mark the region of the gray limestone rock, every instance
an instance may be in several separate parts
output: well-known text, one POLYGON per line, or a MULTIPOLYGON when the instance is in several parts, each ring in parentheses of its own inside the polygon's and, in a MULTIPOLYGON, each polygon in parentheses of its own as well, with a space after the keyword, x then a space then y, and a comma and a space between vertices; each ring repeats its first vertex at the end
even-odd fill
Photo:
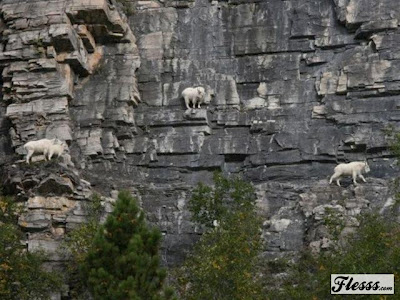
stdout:
MULTIPOLYGON (((201 232, 190 220, 187 204, 194 186, 199 182, 210 184, 213 170, 239 175, 255 183, 260 211, 265 221, 263 229, 265 257, 275 257, 309 246, 315 251, 330 247, 332 238, 323 223, 328 211, 337 210, 345 224, 340 241, 356 227, 354 217, 367 210, 384 211, 391 207, 392 180, 399 173, 384 131, 388 127, 398 128, 400 120, 400 55, 399 6, 395 0, 324 0, 250 1, 238 0, 132 1, 135 13, 127 18, 113 0, 54 0, 50 1, 2 0, 0 22, 1 42, 0 61, 2 91, 0 109, 0 167, 5 191, 26 204, 27 213, 20 217, 19 224, 31 234, 28 240, 30 249, 44 248, 53 253, 51 260, 63 260, 54 253, 59 240, 87 219, 81 204, 89 199, 93 191, 115 198, 116 190, 127 188, 138 196, 150 222, 161 228, 163 235, 162 257, 165 265, 172 266, 180 263, 201 232), (62 159, 49 162, 38 161, 28 166, 21 161, 24 142, 45 137, 57 137, 68 142, 69 150, 62 159), (336 163, 369 159, 371 170, 365 183, 355 187, 345 178, 342 188, 327 185, 336 163), (200 109, 186 110, 180 94, 185 87, 200 85, 214 91, 214 98, 200 109)), ((105 204, 108 212, 113 208, 111 199, 105 204)))

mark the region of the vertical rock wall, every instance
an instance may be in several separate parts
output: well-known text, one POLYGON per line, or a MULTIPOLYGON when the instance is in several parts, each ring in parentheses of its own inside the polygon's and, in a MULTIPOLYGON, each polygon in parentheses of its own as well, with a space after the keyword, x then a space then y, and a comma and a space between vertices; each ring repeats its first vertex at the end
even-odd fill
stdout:
POLYGON ((256 184, 260 206, 266 218, 264 231, 266 256, 279 255, 284 252, 297 250, 305 244, 318 248, 327 246, 327 229, 323 226, 326 210, 342 217, 346 226, 343 235, 353 230, 357 223, 355 216, 368 209, 385 211, 392 204, 391 181, 397 173, 384 133, 385 128, 398 125, 399 117, 398 60, 396 53, 400 10, 394 1, 331 1, 327 0, 259 1, 197 1, 132 1, 136 10, 129 20, 137 39, 141 61, 138 77, 138 86, 145 103, 135 110, 136 125, 144 131, 139 132, 131 155, 137 180, 154 183, 154 187, 144 184, 143 202, 166 234, 165 252, 170 263, 181 257, 182 248, 196 231, 188 221, 185 205, 194 182, 210 180, 212 171, 220 169, 227 173, 239 174, 256 184), (368 176, 368 183, 355 187, 346 180, 343 188, 327 185, 336 163, 367 159, 373 171, 368 176), (211 104, 200 110, 186 111, 180 94, 185 87, 203 85, 214 91, 215 96, 211 104))
MULTIPOLYGON (((137 88, 135 73, 140 64, 135 38, 124 15, 119 12, 114 2, 103 0, 17 1, 0 1, 0 20, 1 42, 0 62, 2 90, 0 108, 0 153, 2 191, 14 195, 16 200, 24 204, 25 209, 17 222, 26 234, 26 245, 28 252, 43 248, 48 254, 49 267, 60 268, 67 258, 60 246, 65 236, 72 229, 86 220, 85 206, 94 192, 89 182, 82 178, 80 156, 89 158, 103 151, 102 146, 96 146, 97 141, 107 141, 113 126, 129 124, 129 119, 125 120, 125 114, 132 114, 133 106, 141 100, 137 88), (28 166, 22 158, 24 142, 43 138, 58 138, 67 142, 69 146, 65 155, 53 162, 43 162, 43 155, 34 157, 34 163, 28 166), (96 83, 111 86, 114 90, 107 99, 100 99, 96 92, 96 87, 86 83, 90 77, 100 77, 103 65, 109 60, 118 60, 125 68, 113 67, 114 73, 109 72, 105 81, 96 83), (104 121, 108 123, 109 130, 95 126, 104 121), (76 146, 80 148, 80 155, 74 152, 76 146)), ((112 199, 104 197, 105 211, 110 212, 112 199)), ((104 154, 114 147, 104 143, 104 154)))
POLYGON ((10 180, 21 177, 11 185, 26 198, 54 196, 51 186, 67 176, 73 182, 58 195, 73 202, 61 206, 65 219, 61 228, 85 218, 79 214, 79 199, 86 199, 92 188, 112 197, 117 189, 128 188, 139 197, 150 221, 158 225, 164 234, 163 261, 171 265, 178 263, 200 232, 189 220, 186 204, 194 185, 200 181, 210 182, 214 170, 241 175, 255 184, 261 211, 264 217, 265 256, 274 256, 309 245, 317 249, 327 246, 329 237, 323 224, 327 209, 343 218, 348 233, 357 225, 355 216, 368 209, 385 211, 391 204, 391 179, 398 174, 383 131, 389 125, 398 126, 400 115, 398 63, 400 11, 395 0, 364 1, 298 0, 276 1, 205 0, 185 1, 130 1, 135 12, 127 19, 120 14, 114 1, 20 1, 2 1, 3 52, 0 57, 3 70, 2 132, 9 132, 5 145, 10 141, 14 152, 20 154, 22 144, 28 140, 44 137, 59 137, 67 140, 75 167, 36 167, 43 176, 31 175, 32 185, 24 184, 27 170, 23 164, 7 165, 10 180), (327 184, 336 163, 369 158, 372 172, 367 176, 368 183, 356 187, 344 179, 342 188, 327 184), (203 85, 215 94, 212 102, 200 109, 186 110, 180 95, 185 87, 203 85), (83 178, 93 184, 90 189, 83 178))

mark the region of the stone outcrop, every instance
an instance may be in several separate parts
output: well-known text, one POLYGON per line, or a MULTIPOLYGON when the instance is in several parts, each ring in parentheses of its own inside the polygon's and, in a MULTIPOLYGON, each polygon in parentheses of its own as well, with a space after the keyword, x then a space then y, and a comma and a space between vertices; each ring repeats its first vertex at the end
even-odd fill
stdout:
POLYGON ((78 90, 86 78, 99 70, 108 53, 105 45, 121 45, 114 55, 122 55, 133 71, 129 82, 125 82, 128 93, 123 101, 137 103, 140 99, 136 86, 134 72, 140 64, 134 36, 126 21, 111 3, 105 0, 75 1, 36 1, 32 4, 24 1, 3 1, 1 6, 3 27, 2 32, 3 51, 0 56, 0 63, 2 67, 3 91, 3 101, 8 104, 5 114, 11 122, 10 136, 17 153, 22 153, 20 146, 28 140, 45 137, 56 137, 69 142, 73 141, 75 133, 70 111, 71 105, 79 105, 79 100, 75 98, 78 90))
MULTIPOLYGON (((255 183, 267 222, 264 231, 266 242, 265 255, 279 255, 284 251, 294 251, 303 245, 316 245, 322 238, 330 238, 317 233, 325 217, 316 217, 316 213, 324 214, 324 205, 340 205, 343 218, 356 215, 368 208, 380 210, 390 198, 391 179, 396 176, 396 168, 383 130, 391 125, 397 128, 399 119, 398 60, 396 56, 399 12, 393 1, 327 1, 302 0, 284 1, 215 1, 197 0, 185 7, 164 5, 157 1, 134 1, 136 14, 128 19, 137 37, 141 63, 138 73, 138 86, 146 105, 140 105, 135 111, 136 125, 143 130, 136 138, 142 146, 133 156, 134 176, 145 183, 153 182, 158 190, 178 184, 184 190, 186 202, 194 182, 210 179, 212 170, 222 169, 226 173, 240 174, 255 183), (215 92, 214 99, 204 112, 204 124, 183 118, 183 100, 178 97, 185 87, 197 85, 209 85, 215 92), (363 159, 368 157, 372 172, 367 176, 368 183, 354 189, 349 180, 343 189, 327 185, 336 163, 363 159)), ((170 260, 180 250, 182 238, 191 234, 185 214, 175 207, 175 215, 157 211, 158 222, 166 233, 166 253, 172 253, 170 260), (177 225, 176 230, 163 224, 167 221, 177 225)), ((157 194, 157 202, 173 208, 179 196, 175 192, 173 197, 157 194)), ((148 210, 152 211, 152 196, 145 196, 148 210)))
MULTIPOLYGON (((1 23, 3 51, 0 55, 0 65, 2 69, 3 99, 0 109, 1 132, 8 135, 0 140, 5 157, 0 160, 16 194, 22 181, 24 193, 21 197, 33 214, 21 217, 21 225, 32 226, 32 231, 62 235, 85 218, 79 212, 79 203, 89 197, 80 183, 83 178, 91 183, 90 191, 95 190, 107 196, 115 196, 115 190, 127 188, 137 195, 151 222, 160 227, 164 235, 162 256, 166 265, 178 264, 199 234, 190 217, 186 205, 194 185, 201 181, 210 183, 214 170, 240 175, 254 183, 264 218, 265 256, 274 257, 309 245, 316 251, 330 246, 331 239, 324 221, 332 215, 343 221, 343 236, 358 226, 354 217, 366 210, 387 211, 393 202, 391 196, 392 180, 397 174, 394 158, 390 152, 384 130, 389 126, 398 127, 400 119, 399 83, 400 11, 396 1, 312 0, 264 1, 257 0, 125 1, 132 4, 133 14, 126 19, 120 3, 103 0, 45 1, 3 0, 1 4, 2 18, 1 23), (58 137, 67 140, 75 167, 65 167, 75 179, 63 176, 50 167, 38 168, 47 176, 9 175, 25 169, 12 154, 22 155, 21 146, 26 141, 43 137, 58 137), (343 180, 343 187, 329 186, 328 180, 336 163, 366 159, 371 167, 366 184, 354 187, 350 180, 343 180), (216 94, 209 105, 187 111, 180 96, 184 87, 208 86, 216 94), (64 229, 50 229, 54 222, 64 229)), ((38 238, 31 247, 42 244, 38 238)))
MULTIPOLYGON (((1 40, 0 67, 2 74, 2 87, 0 115, 1 129, 1 167, 3 191, 14 196, 16 200, 24 203, 25 209, 19 220, 19 225, 26 234, 27 251, 44 250, 48 253, 49 265, 57 269, 66 258, 60 245, 67 234, 78 225, 86 221, 88 211, 84 209, 86 202, 90 201, 93 191, 88 181, 83 180, 79 165, 75 166, 68 153, 50 162, 43 162, 43 156, 34 157, 33 164, 29 165, 19 159, 24 152, 23 145, 28 141, 44 138, 56 138, 66 141, 72 149, 75 144, 82 147, 82 152, 89 157, 99 149, 96 139, 107 140, 111 132, 95 127, 96 122, 105 121, 111 127, 124 120, 126 111, 132 113, 132 107, 141 101, 137 87, 135 72, 140 64, 135 38, 124 14, 119 11, 115 2, 105 0, 17 1, 0 1, 1 16, 0 21, 1 40), (93 104, 85 107, 86 112, 79 112, 83 97, 80 91, 90 77, 100 75, 103 65, 117 57, 125 67, 119 73, 106 75, 116 93, 109 93, 109 106, 93 104), (93 119, 83 124, 76 121, 82 114, 93 119)), ((106 211, 110 211, 112 198, 103 197, 103 204, 106 211)), ((98 103, 98 96, 92 93, 90 97, 98 103)))

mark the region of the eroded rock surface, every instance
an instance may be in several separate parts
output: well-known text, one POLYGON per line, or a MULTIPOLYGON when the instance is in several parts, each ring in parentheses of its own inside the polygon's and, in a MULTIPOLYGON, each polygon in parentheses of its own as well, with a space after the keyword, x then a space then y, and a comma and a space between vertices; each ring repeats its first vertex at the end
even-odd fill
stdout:
MULTIPOLYGON (((25 182, 25 200, 32 213, 21 218, 21 225, 32 226, 33 231, 61 236, 85 217, 77 213, 81 201, 89 197, 79 185, 81 178, 90 181, 92 189, 114 197, 117 189, 126 188, 138 195, 150 221, 159 226, 164 234, 163 254, 164 264, 173 265, 182 261, 185 252, 200 233, 191 221, 186 205, 194 185, 201 181, 209 183, 215 170, 241 175, 255 184, 260 207, 264 217, 265 255, 273 257, 310 245, 316 251, 330 246, 330 237, 323 222, 330 213, 343 220, 345 235, 357 226, 355 216, 366 210, 384 211, 391 208, 392 180, 398 173, 383 130, 389 126, 399 127, 400 57, 400 8, 394 0, 364 1, 299 0, 277 1, 206 0, 184 1, 132 1, 133 15, 124 17, 120 4, 105 0, 1 1, 2 18, 1 23, 3 51, 0 55, 3 87, 3 99, 0 112, 1 130, 6 136, 0 140, 5 154, 0 163, 14 163, 22 153, 21 146, 28 140, 45 137, 60 137, 68 142, 74 167, 66 167, 77 179, 67 179, 50 168, 46 176, 8 176, 15 187, 25 182), (328 180, 336 163, 369 159, 371 169, 366 182, 354 188, 350 180, 343 180, 343 187, 329 186, 328 180), (210 87, 215 95, 210 104, 187 112, 180 96, 184 88, 198 85, 210 87), (55 185, 60 193, 49 194, 55 185), (46 210, 56 210, 61 214, 49 214, 46 210), (51 229, 54 222, 62 225, 51 229)), ((31 247, 41 245, 41 239, 35 239, 31 247)), ((15 170, 23 170, 22 164, 15 164, 15 170)), ((46 248, 53 249, 52 239, 46 248)))
MULTIPOLYGON (((399 83, 396 50, 399 46, 397 38, 400 10, 393 1, 316 1, 312 0, 274 1, 216 1, 196 0, 184 8, 154 1, 134 1, 136 13, 128 19, 138 41, 141 64, 138 73, 138 86, 146 105, 140 105, 134 112, 138 133, 141 148, 128 155, 126 168, 138 181, 154 183, 154 189, 170 191, 171 186, 178 185, 183 191, 164 196, 158 191, 156 203, 163 203, 166 207, 154 213, 166 235, 166 256, 173 262, 183 237, 194 233, 188 226, 187 215, 177 208, 177 199, 188 200, 193 184, 201 180, 210 180, 212 171, 220 168, 227 173, 240 174, 255 183, 266 219, 264 234, 266 241, 265 255, 275 256, 285 251, 295 251, 303 245, 328 244, 320 241, 328 236, 324 230, 319 230, 324 219, 325 205, 341 206, 340 213, 349 225, 345 232, 355 226, 349 218, 369 209, 380 210, 390 201, 392 184, 390 180, 398 174, 383 130, 389 126, 399 126, 399 83), (336 163, 368 158, 372 171, 368 176, 368 183, 355 188, 348 180, 343 188, 327 185, 336 163), (189 120, 183 117, 184 104, 179 94, 185 87, 205 84, 214 90, 215 96, 211 104, 201 111, 204 119, 189 120)), ((150 212, 156 197, 147 195, 142 200, 150 212)))

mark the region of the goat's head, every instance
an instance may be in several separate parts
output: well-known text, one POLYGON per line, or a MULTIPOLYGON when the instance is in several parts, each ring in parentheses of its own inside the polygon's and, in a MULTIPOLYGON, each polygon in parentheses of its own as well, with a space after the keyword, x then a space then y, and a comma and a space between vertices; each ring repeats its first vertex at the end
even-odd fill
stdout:
POLYGON ((364 162, 365 166, 364 167, 365 173, 366 173, 370 172, 370 168, 367 161, 365 160, 364 162))
POLYGON ((205 95, 205 91, 204 87, 198 86, 200 87, 195 88, 197 89, 198 97, 201 99, 203 99, 205 95))

